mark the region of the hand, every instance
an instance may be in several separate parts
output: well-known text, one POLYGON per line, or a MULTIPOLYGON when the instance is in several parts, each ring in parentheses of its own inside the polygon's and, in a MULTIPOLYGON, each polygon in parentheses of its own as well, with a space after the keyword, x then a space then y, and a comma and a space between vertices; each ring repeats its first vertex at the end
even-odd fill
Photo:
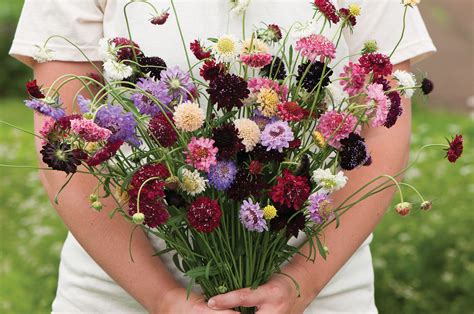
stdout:
POLYGON ((247 288, 237 290, 224 294, 213 297, 208 301, 208 305, 211 309, 220 310, 241 307, 257 307, 257 312, 264 314, 302 314, 306 306, 298 295, 298 292, 293 282, 287 277, 276 273, 267 283, 254 290, 247 288))
POLYGON ((190 313, 203 314, 228 314, 239 313, 234 311, 226 309, 220 310, 212 309, 208 307, 206 302, 204 296, 192 292, 188 299, 186 289, 179 287, 168 291, 163 297, 158 298, 158 303, 154 310, 150 312, 153 314, 186 314, 190 313))

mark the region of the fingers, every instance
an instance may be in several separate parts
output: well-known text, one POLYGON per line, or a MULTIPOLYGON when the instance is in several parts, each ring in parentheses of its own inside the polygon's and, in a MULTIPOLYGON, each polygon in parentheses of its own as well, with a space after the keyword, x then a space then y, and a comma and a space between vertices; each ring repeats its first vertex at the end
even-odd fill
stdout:
POLYGON ((208 306, 213 309, 219 310, 224 309, 235 308, 240 306, 247 307, 252 307, 257 306, 262 303, 265 298, 265 293, 264 289, 260 289, 252 290, 249 288, 244 288, 213 297, 208 301, 208 306))
POLYGON ((231 314, 240 313, 235 311, 227 309, 222 310, 214 309, 209 308, 207 304, 204 302, 197 304, 193 307, 192 312, 194 314, 231 314))

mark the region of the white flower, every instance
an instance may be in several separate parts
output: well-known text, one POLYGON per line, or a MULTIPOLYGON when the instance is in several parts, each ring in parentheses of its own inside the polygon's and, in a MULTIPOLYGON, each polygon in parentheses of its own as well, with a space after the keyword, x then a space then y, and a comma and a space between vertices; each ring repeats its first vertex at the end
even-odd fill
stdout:
POLYGON ((348 96, 344 91, 341 85, 337 82, 333 82, 327 86, 326 89, 325 101, 327 105, 328 111, 332 111, 334 110, 339 111, 343 111, 347 109, 348 107, 347 101, 343 101, 348 98, 346 97, 348 96))
POLYGON ((204 123, 205 115, 204 111, 200 108, 198 103, 193 102, 190 101, 177 105, 173 116, 175 123, 177 129, 189 132, 193 132, 202 127, 203 123, 204 123))
POLYGON ((320 187, 320 192, 325 193, 331 193, 335 191, 339 190, 345 186, 347 182, 347 178, 341 170, 337 174, 333 174, 330 169, 318 169, 313 172, 312 178, 315 183, 320 187))
POLYGON ((250 0, 230 0, 230 2, 232 6, 231 12, 237 15, 242 15, 247 9, 250 3, 250 0))
POLYGON ((421 0, 402 0, 402 3, 407 6, 415 6, 421 2, 421 0))
POLYGON ((401 70, 397 70, 393 73, 393 77, 399 82, 399 86, 403 88, 408 88, 401 91, 402 96, 404 94, 406 98, 410 98, 413 96, 415 89, 416 83, 417 85, 416 80, 414 74, 406 71, 401 70))
POLYGON ((240 46, 235 36, 231 35, 222 35, 213 46, 212 49, 218 60, 224 62, 230 62, 234 61, 240 50, 240 46))
POLYGON ((199 194, 205 191, 207 183, 207 180, 203 179, 200 174, 197 170, 191 171, 185 168, 181 172, 182 177, 181 181, 180 188, 187 193, 192 196, 199 194))
POLYGON ((50 49, 44 46, 35 45, 36 48, 37 46, 37 51, 32 55, 33 59, 39 63, 43 63, 45 62, 52 61, 53 59, 53 50, 50 49))
POLYGON ((295 38, 300 38, 309 36, 317 32, 317 24, 315 19, 304 22, 298 22, 293 26, 292 31, 292 36, 295 38))
POLYGON ((115 50, 116 46, 114 42, 106 38, 103 38, 99 40, 99 55, 102 61, 104 62, 108 60, 116 60, 116 54, 115 50))
POLYGON ((133 74, 133 70, 131 67, 124 64, 120 62, 118 62, 114 60, 107 60, 103 65, 104 71, 104 75, 108 81, 119 81, 125 79, 129 77, 133 74))
POLYGON ((242 142, 245 147, 247 152, 252 151, 256 145, 260 142, 261 132, 257 124, 253 121, 249 119, 245 118, 241 118, 234 121, 235 126, 238 131, 238 136, 242 141, 242 142))

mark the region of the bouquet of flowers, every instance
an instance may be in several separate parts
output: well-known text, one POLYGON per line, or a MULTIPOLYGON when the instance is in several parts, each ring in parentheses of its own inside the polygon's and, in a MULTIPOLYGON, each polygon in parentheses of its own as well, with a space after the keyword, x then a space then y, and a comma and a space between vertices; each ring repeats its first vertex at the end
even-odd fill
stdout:
MULTIPOLYGON (((378 53, 376 42, 367 42, 356 61, 348 61, 339 77, 334 77, 333 68, 350 57, 334 60, 342 31, 355 27, 361 8, 355 4, 337 11, 328 0, 314 0, 314 19, 306 23, 296 22, 288 31, 275 24, 264 25, 245 37, 245 21, 243 36, 226 35, 203 42, 196 40, 188 45, 183 41, 189 69, 169 66, 159 57, 146 55, 132 38, 102 39, 99 45, 103 63, 102 76, 63 76, 45 90, 32 81, 26 85, 30 96, 25 105, 48 117, 39 135, 44 141, 41 153, 44 162, 52 169, 66 172, 69 178, 80 170, 97 178, 99 185, 90 196, 91 208, 102 210, 101 198, 113 196, 118 206, 111 214, 120 213, 131 222, 164 240, 167 247, 156 255, 173 252, 175 265, 191 279, 190 287, 198 283, 206 297, 245 287, 255 288, 265 282, 306 243, 311 247, 307 260, 314 260, 318 254, 324 258, 329 251, 321 236, 325 228, 357 203, 389 187, 396 186, 401 193, 400 173, 395 176, 381 176, 363 186, 344 202, 335 205, 330 196, 348 182, 344 172, 371 165, 370 150, 361 134, 362 127, 391 128, 402 113, 401 97, 411 97, 417 88, 427 95, 434 85, 425 77, 419 85, 411 72, 393 71, 389 56, 378 53), (59 96, 60 88, 70 80, 79 80, 83 86, 77 95, 73 114, 66 114, 59 96), (323 27, 338 26, 336 36, 330 40, 314 29, 315 20, 324 20, 323 27), (300 236, 306 238, 300 246, 290 246, 289 239, 300 236), (105 195, 99 195, 99 187, 105 191, 105 195)), ((153 24, 162 25, 173 12, 179 25, 178 16, 172 0, 172 10, 157 10, 150 2, 142 1, 154 10, 153 24)), ((462 154, 462 136, 457 137, 447 145, 447 157, 453 162, 462 154)), ((45 42, 35 58, 39 62, 51 60, 54 53, 45 42)), ((407 215, 413 206, 403 200, 395 208, 400 215, 407 215)), ((244 14, 248 1, 232 1, 234 11, 244 14)), ((431 209, 431 202, 420 199, 420 209, 431 209)), ((406 11, 417 1, 404 1, 406 11)), ((251 313, 255 309, 240 309, 251 313)))

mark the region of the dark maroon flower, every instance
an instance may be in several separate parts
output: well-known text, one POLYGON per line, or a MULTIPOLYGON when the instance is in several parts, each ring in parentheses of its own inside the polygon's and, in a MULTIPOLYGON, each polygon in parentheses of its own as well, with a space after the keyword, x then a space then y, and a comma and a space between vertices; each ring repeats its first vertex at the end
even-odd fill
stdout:
POLYGON ((200 74, 204 79, 208 81, 212 81, 222 74, 225 73, 225 67, 223 63, 217 63, 213 60, 205 60, 204 64, 200 70, 200 74))
POLYGON ((39 99, 45 98, 45 96, 41 91, 40 87, 37 85, 37 81, 35 80, 30 80, 32 81, 28 81, 26 84, 27 93, 32 97, 39 99))
POLYGON ((381 84, 383 86, 383 90, 385 91, 389 91, 391 89, 390 82, 385 78, 381 76, 374 79, 373 83, 377 84, 381 84))
POLYGON ((162 58, 156 56, 154 57, 146 57, 144 56, 139 59, 139 62, 141 67, 141 71, 144 73, 149 73, 150 76, 158 80, 161 78, 161 72, 167 68, 167 64, 165 62, 162 58))
POLYGON ((286 235, 290 238, 291 236, 298 237, 299 231, 304 230, 305 226, 305 216, 301 213, 295 214, 294 210, 283 205, 278 205, 278 203, 276 207, 277 209, 278 215, 270 221, 270 230, 277 232, 285 228, 286 228, 286 235))
POLYGON ((235 177, 234 182, 231 187, 227 190, 228 196, 235 201, 241 201, 251 196, 256 197, 260 196, 263 190, 267 188, 267 185, 264 180, 262 176, 258 176, 250 174, 246 169, 239 169, 235 177))
POLYGON ((91 157, 86 161, 87 165, 91 166, 91 167, 99 165, 104 162, 108 160, 114 156, 120 148, 124 142, 122 141, 114 141, 112 142, 107 142, 107 143, 104 147, 100 149, 91 157))
POLYGON ((171 114, 167 114, 160 112, 151 119, 149 123, 148 129, 153 141, 157 142, 159 144, 164 147, 169 147, 173 146, 176 142, 178 138, 177 133, 172 123, 174 123, 173 118, 171 114))
POLYGON ((287 73, 284 62, 279 57, 275 56, 273 56, 272 62, 262 68, 261 68, 260 72, 259 72, 261 76, 266 77, 273 79, 279 80, 283 80, 287 77, 287 73))
POLYGON ((203 48, 201 44, 198 40, 194 40, 196 41, 190 43, 190 48, 193 53, 198 60, 200 60, 207 59, 211 57, 211 51, 203 48))
POLYGON ((213 130, 212 140, 213 138, 214 142, 214 146, 218 148, 218 152, 217 155, 219 159, 223 159, 227 160, 230 159, 236 155, 238 151, 242 150, 244 147, 241 140, 238 136, 238 132, 233 124, 225 124, 213 130))
POLYGON ((432 81, 426 78, 425 77, 422 81, 421 87, 422 93, 426 95, 430 94, 433 90, 434 89, 434 85, 432 81))
POLYGON ((113 39, 112 40, 118 50, 117 53, 118 58, 122 61, 127 60, 133 60, 134 58, 134 52, 137 57, 142 57, 143 53, 140 49, 139 45, 134 42, 129 40, 129 39, 121 37, 117 37, 113 39))
POLYGON ((190 224, 193 227, 198 231, 207 233, 211 232, 219 226, 222 213, 221 209, 218 203, 214 200, 207 197, 199 197, 192 203, 188 207, 187 217, 190 224))
POLYGON ((403 112, 403 108, 401 105, 401 98, 398 92, 397 91, 393 91, 387 94, 387 96, 390 101, 390 107, 389 112, 387 116, 386 122, 384 124, 385 127, 390 128, 394 125, 403 112))
POLYGON ((331 22, 332 22, 336 24, 338 23, 340 19, 336 12, 336 8, 335 7, 331 2, 330 0, 314 0, 314 6, 331 22))
POLYGON ((66 143, 53 142, 51 143, 46 143, 42 148, 40 152, 41 153, 43 162, 47 164, 51 168, 55 170, 63 171, 67 174, 77 172, 77 166, 81 165, 81 160, 77 157, 83 157, 77 153, 73 152, 70 145, 66 143))
POLYGON ((371 53, 367 54, 363 54, 359 59, 359 63, 364 69, 366 74, 373 73, 375 78, 382 76, 389 76, 392 72, 393 66, 390 61, 389 57, 383 54, 379 53, 371 53))
POLYGON ((341 168, 345 170, 352 170, 366 163, 370 156, 368 152, 367 146, 364 139, 359 135, 355 133, 351 133, 347 138, 341 140, 342 149, 339 154, 341 168))
POLYGON ((293 141, 289 142, 289 147, 287 148, 292 149, 296 149, 300 148, 301 144, 301 140, 299 139, 294 139, 293 141))
POLYGON ((250 156, 254 159, 264 163, 268 162, 273 161, 278 163, 283 161, 285 156, 285 155, 282 151, 281 153, 276 150, 266 150, 268 149, 260 144, 257 144, 252 152, 250 152, 250 156))
POLYGON ((299 210, 308 198, 311 190, 307 178, 302 176, 296 176, 291 173, 288 169, 284 169, 282 175, 277 178, 278 183, 274 186, 272 188, 269 194, 273 201, 278 204, 284 205, 288 207, 292 207, 296 210, 299 210))
POLYGON ((164 10, 159 14, 155 16, 150 20, 151 24, 156 25, 161 25, 165 24, 170 14, 169 14, 168 10, 164 10))
POLYGON ((217 104, 218 109, 225 109, 228 111, 232 110, 235 107, 239 108, 243 106, 243 102, 242 101, 248 97, 250 93, 247 83, 243 78, 234 74, 221 74, 211 82, 207 91, 210 97, 209 98, 212 104, 217 104))
POLYGON ((253 175, 259 175, 261 172, 263 168, 263 164, 260 162, 256 160, 254 160, 250 162, 249 167, 249 172, 253 175))
POLYGON ((349 9, 345 8, 341 8, 340 10, 339 8, 339 13, 342 18, 347 20, 349 22, 352 27, 356 25, 357 21, 355 16, 351 14, 350 13, 349 9))
POLYGON ((449 162, 454 163, 456 162, 458 158, 460 158, 463 152, 463 139, 462 135, 456 135, 450 142, 448 139, 449 147, 447 150, 446 157, 449 161, 449 162))
POLYGON ((309 61, 301 64, 298 68, 298 74, 296 79, 299 83, 302 79, 302 86, 307 90, 305 91, 311 92, 315 90, 321 81, 321 88, 325 87, 331 82, 330 78, 333 73, 332 69, 330 67, 319 61, 316 61, 312 63, 309 61))

